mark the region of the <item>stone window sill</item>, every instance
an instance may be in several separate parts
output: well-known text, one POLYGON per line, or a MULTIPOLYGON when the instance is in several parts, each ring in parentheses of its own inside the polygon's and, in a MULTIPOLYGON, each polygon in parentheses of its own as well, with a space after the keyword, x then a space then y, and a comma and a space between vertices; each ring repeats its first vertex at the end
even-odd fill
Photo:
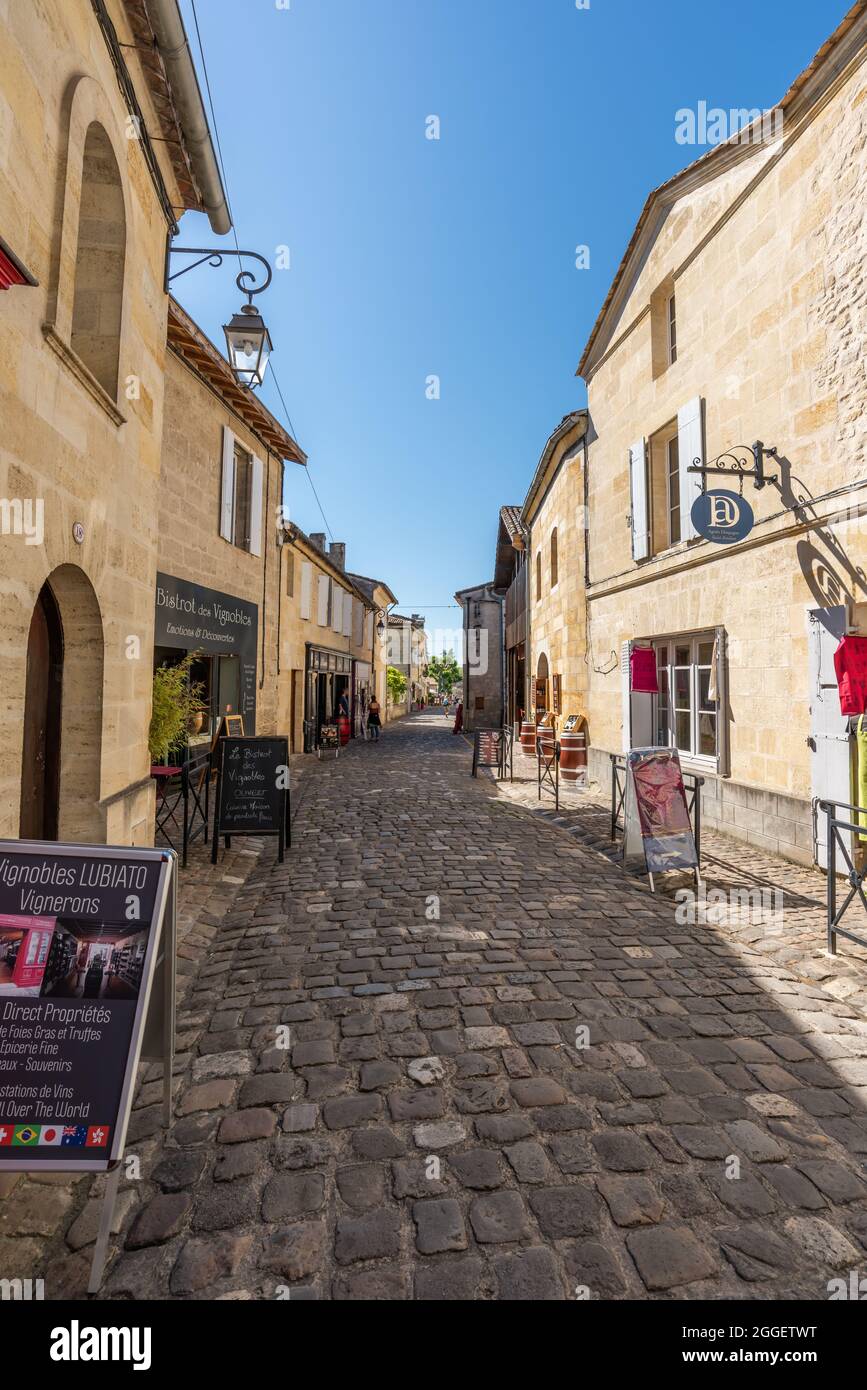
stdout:
POLYGON ((119 427, 126 423, 127 418, 118 408, 116 403, 97 380, 83 361, 61 337, 52 323, 45 323, 42 327, 43 334, 48 344, 60 359, 103 410, 115 426, 119 427))

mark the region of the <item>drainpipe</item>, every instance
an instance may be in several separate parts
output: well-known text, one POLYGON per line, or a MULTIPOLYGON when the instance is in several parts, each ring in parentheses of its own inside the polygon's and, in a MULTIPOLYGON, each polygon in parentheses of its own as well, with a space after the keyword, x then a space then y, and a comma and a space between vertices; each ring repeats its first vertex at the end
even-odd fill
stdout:
POLYGON ((230 231, 232 222, 229 210, 189 44, 177 0, 149 0, 148 13, 159 53, 165 69, 186 145, 189 150, 193 172, 214 234, 223 235, 230 231))

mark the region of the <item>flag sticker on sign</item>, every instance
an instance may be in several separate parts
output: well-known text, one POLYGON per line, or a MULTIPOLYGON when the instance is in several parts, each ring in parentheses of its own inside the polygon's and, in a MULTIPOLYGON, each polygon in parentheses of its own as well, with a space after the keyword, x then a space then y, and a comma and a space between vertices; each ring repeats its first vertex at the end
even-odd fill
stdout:
POLYGON ((13 1146, 27 1146, 39 1144, 39 1128, 31 1125, 19 1125, 14 1127, 12 1141, 13 1146))
POLYGON ((68 1126, 63 1129, 62 1141, 61 1139, 62 1146, 85 1146, 87 1135, 87 1126, 68 1126))
POLYGON ((48 1125, 41 1127, 39 1142, 40 1146, 52 1146, 61 1144, 63 1135, 63 1125, 48 1125))
POLYGON ((12 1141, 12 1127, 0 1125, 0 1145, 10 1145, 12 1141))
POLYGON ((103 1147, 107 1144, 109 1132, 108 1126, 92 1126, 88 1128, 86 1146, 91 1147, 103 1147))

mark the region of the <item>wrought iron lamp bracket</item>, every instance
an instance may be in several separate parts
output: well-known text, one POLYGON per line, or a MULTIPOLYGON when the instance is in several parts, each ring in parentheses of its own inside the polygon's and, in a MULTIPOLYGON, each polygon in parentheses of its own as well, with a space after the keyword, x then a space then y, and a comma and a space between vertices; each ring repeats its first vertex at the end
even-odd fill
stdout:
POLYGON ((265 257, 255 252, 244 250, 190 248, 168 245, 168 255, 177 254, 199 255, 199 259, 166 277, 167 286, 178 278, 206 262, 213 267, 221 266, 226 256, 255 259, 265 267, 267 275, 262 284, 256 285, 256 272, 250 270, 242 269, 236 277, 236 283, 240 291, 247 295, 248 302, 252 304, 252 297, 266 290, 272 281, 272 269, 265 257))
POLYGON ((743 480, 748 477, 753 479, 754 485, 758 490, 778 481, 777 475, 769 475, 765 473, 765 459, 777 457, 777 449, 756 441, 752 446, 738 445, 724 452, 708 464, 702 464, 698 458, 688 467, 687 472, 705 475, 713 474, 737 478, 742 492, 743 480))

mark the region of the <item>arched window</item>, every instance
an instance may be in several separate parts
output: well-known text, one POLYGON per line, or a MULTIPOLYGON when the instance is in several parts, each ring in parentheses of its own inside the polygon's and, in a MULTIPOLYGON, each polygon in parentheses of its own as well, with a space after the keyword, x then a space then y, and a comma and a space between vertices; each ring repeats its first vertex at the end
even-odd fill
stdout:
POLYGON ((111 398, 117 397, 126 235, 125 209, 120 174, 111 144, 103 127, 94 121, 88 128, 84 148, 71 338, 71 347, 111 398))
POLYGON ((541 599, 542 589, 542 560, 541 551, 538 551, 536 559, 536 599, 537 603, 541 599))
POLYGON ((557 537, 557 528, 555 527, 551 533, 550 548, 550 556, 551 588, 553 589, 558 584, 558 560, 557 537))

